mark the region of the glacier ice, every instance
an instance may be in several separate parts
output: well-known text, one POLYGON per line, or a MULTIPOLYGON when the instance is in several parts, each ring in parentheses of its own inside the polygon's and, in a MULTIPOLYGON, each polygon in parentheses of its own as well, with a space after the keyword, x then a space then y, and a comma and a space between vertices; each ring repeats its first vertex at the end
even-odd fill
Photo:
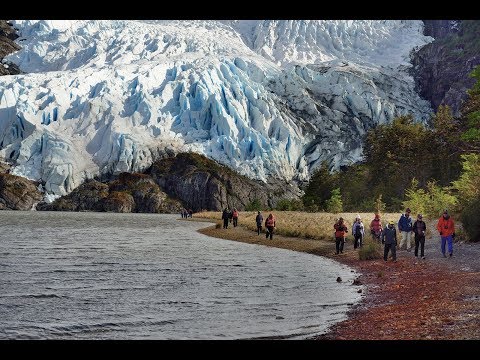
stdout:
POLYGON ((145 170, 164 150, 200 152, 248 176, 265 181, 271 176, 287 179, 306 180, 324 159, 336 167, 358 161, 362 155, 360 136, 377 124, 384 123, 401 114, 412 113, 418 121, 425 121, 431 111, 430 105, 415 93, 413 80, 407 73, 409 52, 433 39, 422 35, 422 21, 339 21, 266 21, 254 20, 224 21, 190 20, 124 21, 120 20, 44 21, 17 20, 12 22, 19 31, 21 50, 5 59, 18 65, 23 74, 0 77, 0 155, 15 163, 12 173, 42 182, 49 199, 68 193, 87 179, 95 176, 145 170))

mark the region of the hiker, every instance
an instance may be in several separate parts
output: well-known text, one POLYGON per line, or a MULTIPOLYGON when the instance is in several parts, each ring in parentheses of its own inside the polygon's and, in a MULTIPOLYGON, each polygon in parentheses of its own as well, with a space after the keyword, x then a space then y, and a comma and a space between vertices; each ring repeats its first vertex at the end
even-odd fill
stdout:
POLYGON ((398 229, 402 236, 400 243, 399 249, 401 250, 403 248, 403 244, 406 243, 406 250, 409 251, 411 250, 411 236, 413 232, 412 222, 412 218, 410 216, 411 211, 410 208, 406 208, 405 213, 401 215, 401 216, 398 222, 398 229))
POLYGON ((262 232, 263 217, 260 211, 258 211, 258 213, 256 217, 257 233, 257 235, 260 235, 261 230, 262 232))
POLYGON ((354 237, 354 249, 363 245, 364 231, 364 226, 361 220, 360 215, 357 215, 357 216, 354 223, 352 227, 352 233, 354 237))
POLYGON ((414 222, 413 227, 413 231, 415 235, 414 237, 415 243, 415 247, 414 251, 415 257, 418 257, 418 250, 420 244, 420 255, 422 259, 425 259, 424 252, 425 238, 426 228, 426 224, 423 220, 423 218, 422 214, 418 214, 417 216, 417 220, 414 222))
POLYGON ((230 213, 227 207, 223 211, 222 215, 223 223, 223 229, 227 229, 228 227, 229 215, 230 213))
POLYGON ((236 208, 234 208, 232 212, 233 225, 235 228, 238 224, 238 218, 239 214, 236 208))
POLYGON ((230 210, 228 214, 229 222, 232 223, 233 217, 233 210, 231 212, 230 210))
POLYGON ((374 219, 371 221, 370 226, 370 230, 372 237, 374 241, 376 240, 379 244, 380 243, 380 239, 383 229, 382 224, 380 220, 380 215, 376 212, 374 219))
POLYGON ((395 263, 397 261, 396 256, 397 237, 396 233, 395 224, 393 220, 390 220, 387 227, 382 231, 381 241, 384 246, 384 261, 387 261, 389 251, 391 251, 392 259, 395 263))
POLYGON ((338 221, 334 224, 335 234, 336 254, 343 253, 344 244, 345 240, 345 236, 348 231, 347 227, 346 226, 342 217, 340 217, 338 221))
POLYGON ((182 213, 182 218, 187 218, 187 212, 186 208, 183 208, 182 213))
POLYGON ((443 215, 439 219, 437 225, 437 229, 441 237, 441 249, 443 257, 447 257, 446 254, 446 242, 448 242, 448 246, 449 256, 452 257, 453 255, 453 240, 455 236, 455 232, 454 223, 453 219, 449 215, 447 210, 444 210, 443 215))
POLYGON ((193 216, 193 211, 194 210, 190 209, 188 211, 188 215, 191 219, 193 216))
POLYGON ((273 236, 274 228, 276 227, 276 223, 274 215, 270 213, 266 220, 265 219, 266 234, 266 238, 270 237, 270 240, 273 240, 273 236))

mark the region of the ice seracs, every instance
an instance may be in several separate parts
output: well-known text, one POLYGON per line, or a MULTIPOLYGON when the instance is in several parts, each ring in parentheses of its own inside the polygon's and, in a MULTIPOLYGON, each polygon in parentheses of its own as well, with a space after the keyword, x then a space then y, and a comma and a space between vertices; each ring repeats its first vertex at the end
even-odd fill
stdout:
POLYGON ((324 159, 336 167, 360 160, 362 152, 360 136, 376 124, 390 121, 400 114, 412 113, 418 121, 424 121, 431 111, 430 106, 415 93, 413 81, 406 71, 409 51, 432 40, 422 35, 422 21, 165 21, 31 21, 21 20, 12 22, 19 32, 22 49, 5 59, 18 65, 24 74, 0 77, 0 154, 15 163, 13 173, 41 181, 50 198, 68 193, 88 178, 125 171, 142 171, 166 151, 195 151, 219 161, 250 177, 267 181, 269 177, 306 180, 324 159))

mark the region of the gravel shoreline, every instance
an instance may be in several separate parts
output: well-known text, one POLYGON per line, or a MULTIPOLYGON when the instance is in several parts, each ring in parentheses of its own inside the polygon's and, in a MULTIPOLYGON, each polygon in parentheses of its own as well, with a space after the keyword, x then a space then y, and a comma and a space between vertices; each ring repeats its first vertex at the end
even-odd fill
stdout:
POLYGON ((401 250, 397 251, 397 262, 378 260, 358 261, 358 250, 354 250, 351 239, 347 240, 343 254, 336 255, 334 242, 288 237, 275 234, 272 242, 263 236, 239 226, 235 228, 224 229, 213 226, 204 228, 198 231, 208 236, 305 252, 330 258, 354 268, 360 275, 357 280, 365 286, 364 299, 349 311, 347 320, 338 323, 329 329, 328 333, 312 338, 318 340, 437 340, 480 339, 480 244, 470 243, 454 243, 454 254, 453 258, 443 258, 440 249, 440 239, 433 230, 433 224, 429 224, 430 234, 426 239, 425 248, 426 259, 415 258, 412 245, 411 251, 401 250))

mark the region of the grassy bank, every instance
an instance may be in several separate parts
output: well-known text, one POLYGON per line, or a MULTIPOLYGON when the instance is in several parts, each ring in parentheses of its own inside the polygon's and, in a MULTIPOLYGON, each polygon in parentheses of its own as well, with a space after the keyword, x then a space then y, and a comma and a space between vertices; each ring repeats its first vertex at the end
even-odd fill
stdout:
MULTIPOLYGON (((358 213, 340 213, 336 214, 326 213, 312 213, 292 211, 266 211, 262 213, 264 222, 270 212, 276 216, 276 233, 282 235, 290 237, 296 237, 317 240, 329 240, 334 241, 334 231, 333 226, 335 222, 339 217, 343 217, 347 226, 349 232, 347 238, 352 238, 351 231, 351 227, 358 213)), ((239 215, 239 224, 251 231, 256 231, 256 224, 255 219, 258 212, 241 212, 239 215)), ((221 212, 203 212, 194 214, 194 218, 200 218, 216 220, 218 224, 221 223, 221 212)), ((387 220, 392 220, 396 223, 400 217, 401 213, 386 213, 381 215, 382 223, 386 224, 387 220)), ((370 223, 374 217, 374 213, 359 213, 367 230, 370 223)))

